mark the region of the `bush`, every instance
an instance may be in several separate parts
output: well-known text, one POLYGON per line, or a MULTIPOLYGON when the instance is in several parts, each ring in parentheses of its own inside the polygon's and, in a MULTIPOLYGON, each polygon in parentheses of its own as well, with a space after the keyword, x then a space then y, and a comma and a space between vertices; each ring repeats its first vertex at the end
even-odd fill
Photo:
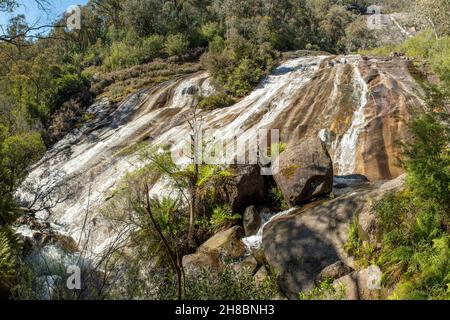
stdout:
POLYGON ((182 55, 186 53, 189 47, 189 43, 185 37, 181 34, 176 34, 174 35, 169 35, 166 40, 165 47, 166 53, 170 56, 178 56, 182 55))
POLYGON ((403 52, 409 57, 427 60, 430 64, 432 69, 439 77, 442 82, 441 88, 446 94, 450 94, 450 36, 447 36, 436 39, 432 32, 429 30, 420 33, 413 37, 408 39, 402 44, 398 46, 388 46, 367 50, 360 51, 361 54, 371 54, 375 55, 386 56, 393 52, 403 52))
POLYGON ((317 286, 306 293, 302 292, 298 295, 300 300, 344 300, 346 292, 345 286, 341 283, 338 289, 334 288, 332 281, 326 280, 322 282, 317 286))
POLYGON ((413 121, 411 129, 414 137, 414 143, 405 147, 405 152, 406 159, 405 163, 408 174, 408 185, 417 193, 425 199, 434 199, 435 202, 450 208, 450 130, 446 125, 450 119, 447 115, 443 120, 437 115, 426 114, 413 121))
POLYGON ((219 37, 220 37, 223 32, 222 28, 220 26, 217 22, 211 22, 204 24, 201 28, 201 32, 202 36, 206 38, 210 43, 219 37))
POLYGON ((4 229, 0 229, 0 297, 1 297, 10 290, 14 282, 15 277, 15 273, 17 265, 17 261, 16 254, 10 242, 10 233, 4 229))
POLYGON ((139 62, 138 58, 131 48, 126 45, 125 43, 121 42, 116 42, 111 45, 109 54, 106 58, 104 62, 105 66, 110 69, 114 69, 126 67, 135 65, 139 62))
POLYGON ((289 205, 287 204, 279 187, 275 185, 269 189, 268 196, 269 205, 273 207, 275 207, 280 210, 285 210, 289 209, 289 205))
POLYGON ((367 24, 364 18, 360 18, 351 23, 346 27, 345 32, 345 37, 341 40, 347 52, 354 52, 358 50, 362 50, 372 48, 376 46, 376 40, 373 34, 373 30, 368 29, 367 24))
POLYGON ((158 35, 153 35, 143 39, 141 44, 140 47, 139 59, 140 63, 148 61, 160 56, 164 49, 164 40, 162 36, 158 35))
POLYGON ((449 131, 442 122, 437 120, 435 115, 427 114, 413 121, 412 128, 414 139, 412 144, 405 146, 407 179, 406 190, 390 193, 374 203, 373 209, 376 215, 378 227, 382 234, 381 248, 377 250, 362 241, 359 237, 356 223, 351 225, 346 249, 359 261, 379 265, 383 271, 383 282, 386 287, 393 289, 390 299, 450 299, 449 287, 450 281, 450 250, 449 246, 450 236, 448 231, 450 200, 448 193, 450 182, 449 131))
POLYGON ((251 92, 251 91, 256 84, 258 84, 261 78, 266 72, 256 63, 248 58, 244 58, 239 64, 232 72, 228 78, 225 87, 228 90, 232 93, 238 96, 244 96, 251 92))
POLYGON ((55 93, 53 99, 53 104, 54 108, 58 107, 64 102, 69 100, 73 95, 81 93, 86 89, 89 88, 89 80, 84 76, 79 74, 73 73, 67 73, 56 79, 54 84, 55 88, 55 93))
POLYGON ((449 263, 450 253, 449 243, 450 237, 441 227, 442 222, 445 217, 445 212, 436 203, 419 198, 409 191, 395 194, 391 194, 375 204, 375 209, 383 234, 382 249, 379 253, 377 264, 381 266, 384 273, 384 283, 389 286, 395 286, 391 299, 441 299, 445 297, 449 298, 447 288, 450 278, 450 267, 449 263))
POLYGON ((214 95, 202 98, 198 106, 200 109, 209 110, 213 110, 228 107, 232 105, 236 102, 233 98, 226 94, 216 94, 218 95, 214 95))
POLYGON ((359 236, 358 229, 357 221, 353 221, 350 225, 349 227, 348 234, 348 239, 344 247, 346 251, 349 255, 354 256, 358 255, 360 249, 362 244, 362 242, 359 236))
POLYGON ((40 159, 45 150, 45 146, 39 133, 30 132, 30 133, 19 134, 10 136, 1 141, 0 142, 0 189, 3 194, 12 193, 25 177, 27 173, 26 169, 34 162, 40 159))

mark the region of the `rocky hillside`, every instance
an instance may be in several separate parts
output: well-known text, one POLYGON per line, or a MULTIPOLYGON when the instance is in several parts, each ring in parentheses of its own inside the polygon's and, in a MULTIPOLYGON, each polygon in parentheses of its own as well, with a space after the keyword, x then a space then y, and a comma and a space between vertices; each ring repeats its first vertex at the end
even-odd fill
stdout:
MULTIPOLYGON (((423 92, 410 73, 410 61, 396 58, 376 58, 354 55, 348 56, 328 56, 292 57, 278 67, 249 95, 230 107, 207 111, 200 110, 198 117, 202 119, 203 129, 214 129, 212 136, 215 143, 230 141, 237 133, 250 141, 256 141, 256 129, 279 129, 282 142, 287 147, 280 157, 280 169, 275 179, 287 203, 293 207, 299 206, 278 219, 274 219, 263 229, 259 223, 253 231, 259 230, 267 263, 279 272, 282 291, 293 299, 298 292, 310 287, 322 269, 340 260, 352 266, 342 250, 349 224, 355 214, 361 213, 369 200, 386 187, 377 181, 395 179, 403 174, 398 162, 400 156, 397 141, 409 141, 408 123, 425 108, 421 98, 423 92), (302 207, 305 202, 323 196, 327 196, 332 192, 333 176, 336 196, 343 195, 331 200, 324 200, 302 207), (352 179, 339 177, 360 174, 353 180, 364 185, 356 190, 350 188, 352 179)), ((206 72, 200 72, 171 80, 131 95, 117 106, 101 99, 87 110, 92 119, 70 133, 51 148, 35 166, 17 194, 23 206, 34 212, 39 219, 51 221, 79 243, 85 224, 93 224, 95 232, 89 236, 90 251, 93 256, 100 254, 117 236, 98 214, 98 210, 114 196, 112 192, 125 174, 136 170, 144 165, 137 153, 146 147, 168 145, 174 154, 189 144, 189 122, 194 107, 200 98, 217 95, 218 90, 206 72)), ((166 195, 170 193, 163 181, 157 181, 150 192, 154 195, 166 195)), ((249 194, 239 207, 242 215, 246 206, 257 205, 249 194)), ((235 230, 229 234, 239 243, 245 232, 235 230)), ((249 255, 250 246, 245 250, 239 250, 234 258, 249 255)), ((226 243, 230 236, 226 234, 219 244, 226 243)), ((259 212, 253 217, 259 220, 259 212)))

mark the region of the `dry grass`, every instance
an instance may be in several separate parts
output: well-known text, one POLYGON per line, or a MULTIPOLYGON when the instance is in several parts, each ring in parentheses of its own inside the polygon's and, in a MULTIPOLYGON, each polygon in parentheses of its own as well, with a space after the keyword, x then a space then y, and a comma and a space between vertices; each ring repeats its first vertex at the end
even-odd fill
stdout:
POLYGON ((167 81, 178 75, 193 73, 202 69, 200 63, 176 63, 161 59, 156 59, 149 63, 128 68, 107 72, 101 67, 95 67, 91 68, 86 71, 93 78, 91 90, 99 99, 103 98, 107 98, 113 103, 117 103, 123 100, 126 96, 143 88, 147 87, 167 81))

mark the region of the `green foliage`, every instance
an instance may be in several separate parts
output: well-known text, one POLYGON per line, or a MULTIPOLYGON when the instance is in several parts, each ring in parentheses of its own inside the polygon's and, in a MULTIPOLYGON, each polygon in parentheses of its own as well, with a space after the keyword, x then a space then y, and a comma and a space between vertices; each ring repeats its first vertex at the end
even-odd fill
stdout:
POLYGON ((89 80, 82 75, 74 73, 66 73, 64 72, 55 79, 53 85, 53 92, 50 93, 48 98, 50 106, 52 106, 51 111, 53 111, 58 107, 64 102, 69 100, 72 96, 83 91, 83 90, 89 86, 89 80))
POLYGON ((220 37, 223 33, 223 28, 220 27, 219 23, 215 22, 209 22, 201 26, 201 32, 202 36, 206 38, 207 40, 211 42, 220 37))
POLYGON ((432 201, 423 199, 409 192, 402 192, 397 194, 390 194, 375 205, 375 209, 384 233, 382 250, 379 254, 378 262, 384 272, 384 278, 387 285, 395 284, 395 290, 390 298, 397 299, 438 299, 449 298, 447 290, 450 283, 449 248, 450 236, 440 227, 445 216, 445 211, 432 201))
POLYGON ((348 254, 353 256, 357 255, 362 245, 362 242, 359 236, 358 229, 358 225, 357 221, 355 221, 350 224, 348 232, 348 239, 344 247, 348 254))
POLYGON ((212 110, 224 108, 228 107, 232 105, 236 102, 236 100, 226 94, 218 94, 216 95, 209 96, 201 99, 198 105, 199 108, 205 110, 212 110))
POLYGON ((438 40, 430 30, 426 30, 409 39, 400 45, 396 46, 389 46, 367 50, 363 50, 359 53, 365 54, 369 54, 383 56, 387 56, 393 52, 401 52, 412 58, 423 59, 429 63, 432 69, 439 77, 442 82, 440 86, 443 91, 448 95, 450 91, 450 35, 441 36, 438 40))
POLYGON ((275 152, 276 154, 280 154, 284 152, 286 149, 286 144, 282 142, 277 142, 279 143, 273 143, 271 146, 271 152, 275 152))
POLYGON ((435 238, 432 245, 411 256, 408 271, 408 276, 404 277, 396 287, 390 298, 395 299, 422 300, 431 299, 435 299, 450 300, 450 268, 449 264, 450 256, 450 245, 449 247, 450 236, 435 238))
MULTIPOLYGON (((426 199, 432 199, 450 209, 450 130, 445 122, 441 122, 437 116, 426 114, 414 121, 411 128, 414 136, 414 144, 406 147, 405 154, 407 158, 405 163, 408 173, 408 183, 410 187, 422 197, 426 199)), ((448 122, 448 116, 443 120, 448 122)))
POLYGON ((289 207, 285 200, 279 187, 277 186, 273 186, 269 191, 268 195, 268 199, 271 205, 276 207, 281 210, 287 210, 289 207))
POLYGON ((8 233, 4 227, 0 231, 0 296, 2 296, 2 293, 10 289, 14 283, 15 277, 15 273, 17 265, 17 260, 16 253, 10 241, 11 235, 9 231, 8 233))
POLYGON ((362 241, 359 235, 357 220, 350 225, 348 240, 345 247, 348 253, 355 256, 356 263, 362 268, 374 263, 382 268, 384 286, 393 289, 390 299, 449 299, 450 273, 450 257, 448 225, 450 202, 448 195, 449 185, 449 133, 444 121, 439 115, 425 114, 413 121, 411 128, 414 138, 413 143, 404 146, 405 163, 407 174, 407 185, 405 190, 389 193, 374 203, 373 207, 377 220, 377 227, 382 236, 381 248, 376 249, 373 244, 362 241))
POLYGON ((142 40, 142 43, 139 48, 140 50, 139 58, 140 62, 143 62, 148 61, 157 57, 160 56, 164 49, 164 41, 162 36, 158 35, 152 35, 148 37, 147 37, 142 40))
POLYGON ((407 177, 407 189, 401 192, 388 194, 374 205, 379 227, 383 234, 382 247, 377 254, 378 258, 377 263, 383 269, 385 285, 394 286, 391 299, 449 299, 450 271, 449 257, 450 257, 448 225, 450 202, 448 192, 450 184, 449 173, 449 141, 448 128, 432 114, 426 114, 413 121, 412 130, 414 137, 414 143, 405 147, 407 177))
POLYGON ((132 66, 138 64, 138 58, 136 52, 133 48, 128 47, 125 43, 121 42, 116 42, 111 45, 110 50, 109 56, 105 60, 104 65, 110 69, 114 69, 132 66))
POLYGON ((234 225, 238 221, 243 217, 239 214, 233 214, 231 209, 228 204, 214 209, 212 214, 211 221, 211 228, 213 232, 218 232, 218 231, 226 229, 234 225))
MULTIPOLYGON (((186 292, 185 299, 190 300, 270 300, 275 298, 279 295, 278 287, 274 278, 269 276, 261 283, 256 283, 251 270, 245 269, 240 272, 236 272, 231 266, 225 266, 218 274, 212 270, 206 269, 187 275, 186 280, 186 292)), ((166 286, 161 288, 158 294, 158 298, 163 299, 175 299, 175 291, 171 283, 166 284, 166 286)))
POLYGON ((233 71, 230 75, 225 86, 226 89, 238 96, 244 96, 250 92, 253 88, 259 81, 266 71, 260 66, 249 58, 244 58, 233 71))
POLYGON ((319 23, 319 31, 322 37, 320 45, 321 48, 327 51, 334 52, 342 52, 345 48, 340 40, 345 38, 346 34, 346 28, 354 19, 351 13, 343 7, 338 5, 332 5, 326 12, 323 18, 319 23))
POLYGON ((139 38, 132 34, 130 34, 122 41, 112 43, 108 54, 104 61, 104 66, 111 70, 122 68, 129 67, 150 61, 153 59, 161 56, 164 49, 164 40, 162 36, 158 35, 151 35, 143 38, 139 38))
POLYGON ((347 25, 345 29, 345 35, 341 41, 341 45, 345 47, 345 52, 354 52, 360 50, 364 50, 376 47, 376 40, 372 30, 368 29, 366 20, 364 18, 360 18, 347 25))
POLYGON ((176 56, 176 55, 180 56, 186 53, 189 46, 189 42, 186 39, 184 35, 180 34, 176 34, 174 35, 169 35, 166 40, 165 47, 166 53, 170 56, 176 56))
POLYGON ((325 280, 319 284, 319 285, 305 293, 301 292, 299 295, 299 300, 344 300, 346 291, 345 286, 341 283, 337 289, 333 284, 332 281, 325 280))
POLYGON ((7 128, 0 124, 0 227, 8 223, 13 219, 12 210, 15 206, 13 199, 13 193, 26 176, 28 167, 40 158, 45 150, 45 147, 40 134, 33 132, 28 132, 15 134, 11 134, 7 128))
POLYGON ((416 13, 424 19, 433 30, 435 37, 439 37, 450 34, 450 24, 449 19, 450 3, 446 0, 415 0, 415 9, 416 13))
POLYGON ((261 79, 266 74, 272 69, 275 63, 276 53, 269 42, 256 43, 239 35, 236 35, 225 40, 217 36, 210 42, 211 50, 208 54, 203 57, 203 62, 211 74, 219 83, 223 85, 228 92, 237 96, 244 96, 250 92, 261 79))

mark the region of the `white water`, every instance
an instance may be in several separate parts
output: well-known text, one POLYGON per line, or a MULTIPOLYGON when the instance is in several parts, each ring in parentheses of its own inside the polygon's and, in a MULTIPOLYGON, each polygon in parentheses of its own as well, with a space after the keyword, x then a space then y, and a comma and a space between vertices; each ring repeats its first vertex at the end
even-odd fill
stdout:
POLYGON ((354 64, 353 68, 354 72, 354 88, 356 89, 355 93, 359 99, 357 107, 354 113, 350 128, 346 131, 339 143, 335 153, 334 162, 338 168, 338 175, 347 175, 355 173, 356 157, 358 142, 360 131, 365 127, 365 110, 368 100, 368 87, 365 81, 362 77, 358 67, 359 59, 354 64))
MULTIPOLYGON (((207 74, 200 73, 162 84, 155 88, 132 95, 117 107, 111 106, 106 101, 100 101, 89 108, 88 112, 95 115, 94 120, 73 131, 55 145, 33 169, 18 195, 22 200, 32 202, 33 190, 48 191, 54 190, 57 195, 70 197, 54 202, 50 209, 38 212, 38 217, 47 218, 61 225, 78 243, 85 215, 88 210, 90 219, 95 218, 98 209, 117 187, 118 183, 126 173, 140 168, 144 165, 136 154, 117 156, 123 149, 140 140, 149 131, 152 145, 170 145, 173 152, 189 144, 189 126, 186 121, 186 115, 196 103, 196 96, 212 95, 215 91, 207 74), (158 102, 162 97, 171 97, 162 107, 158 102), (60 185, 66 186, 62 190, 58 189, 60 185)), ((331 67, 321 63, 328 57, 303 57, 287 61, 277 68, 249 95, 234 105, 227 108, 200 113, 203 129, 215 129, 212 136, 213 143, 228 142, 237 136, 254 144, 256 130, 270 128, 275 120, 279 120, 296 101, 301 101, 303 92, 307 93, 312 80, 322 71, 325 76, 335 68, 333 87, 330 91, 330 97, 320 107, 322 122, 315 130, 321 130, 321 138, 331 140, 330 129, 332 118, 339 110, 336 106, 341 93, 341 81, 347 64, 353 65, 353 81, 350 86, 355 98, 354 114, 350 128, 343 135, 335 137, 330 146, 330 151, 339 170, 338 175, 353 174, 355 167, 355 155, 360 133, 366 122, 365 115, 368 93, 368 88, 359 71, 360 56, 345 57, 331 67)), ((105 231, 106 227, 99 222, 95 229, 95 243, 91 246, 94 253, 103 250, 114 235, 105 231)), ((152 195, 170 196, 173 192, 165 181, 158 181, 151 191, 152 195)), ((247 239, 249 246, 260 246, 261 234, 259 238, 247 239)), ((313 129, 316 123, 307 123, 313 129)), ((41 208, 39 202, 34 209, 41 208)), ((314 92, 320 88, 313 88, 314 92)))
POLYGON ((283 216, 288 215, 298 209, 295 207, 288 210, 277 213, 264 214, 264 213, 261 214, 261 218, 262 224, 258 231, 256 235, 250 236, 242 239, 243 242, 248 252, 256 251, 260 249, 262 244, 263 234, 264 229, 266 225, 267 225, 275 219, 283 216))

